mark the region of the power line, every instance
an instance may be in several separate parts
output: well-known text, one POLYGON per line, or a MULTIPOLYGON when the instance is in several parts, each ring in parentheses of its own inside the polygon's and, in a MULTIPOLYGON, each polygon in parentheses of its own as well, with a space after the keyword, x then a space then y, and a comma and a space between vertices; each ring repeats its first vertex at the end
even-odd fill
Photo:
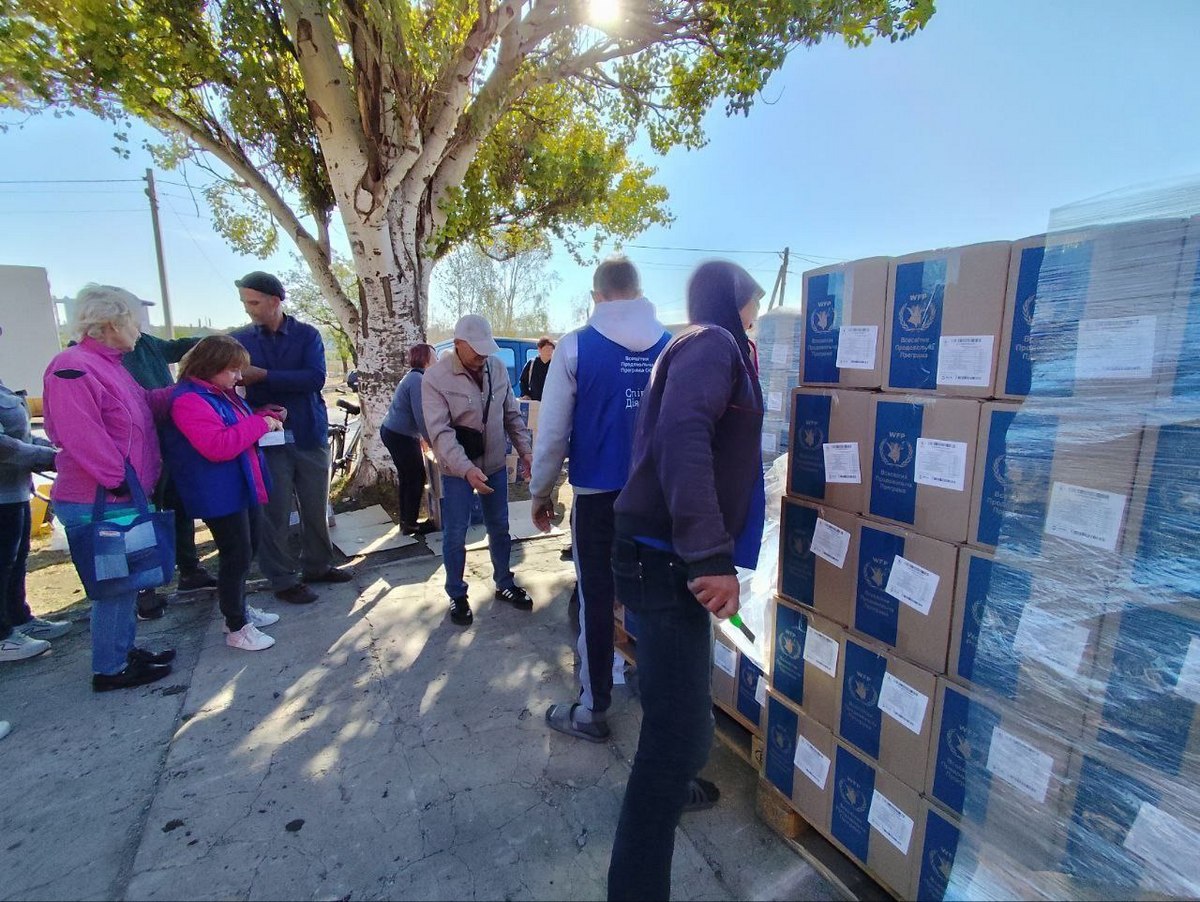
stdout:
POLYGON ((624 244, 625 247, 650 250, 675 251, 703 253, 753 254, 766 254, 779 255, 782 251, 776 250, 740 250, 705 248, 661 246, 634 244, 624 244))
POLYGON ((134 209, 110 209, 76 210, 48 210, 44 209, 30 210, 0 210, 0 214, 9 215, 65 214, 97 214, 120 213, 146 213, 145 208, 138 208, 134 209))
POLYGON ((144 179, 139 178, 137 179, 36 179, 14 180, 0 180, 0 184, 59 184, 112 183, 123 183, 144 182, 144 179))

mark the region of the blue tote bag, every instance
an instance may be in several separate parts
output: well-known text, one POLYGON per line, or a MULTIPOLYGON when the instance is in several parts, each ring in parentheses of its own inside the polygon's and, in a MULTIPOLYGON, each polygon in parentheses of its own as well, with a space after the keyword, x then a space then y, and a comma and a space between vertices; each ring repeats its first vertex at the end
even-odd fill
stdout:
POLYGON ((126 482, 130 489, 134 512, 130 514, 127 505, 107 502, 104 487, 97 487, 91 522, 68 527, 66 531, 72 557, 88 598, 95 600, 106 600, 165 585, 173 578, 175 566, 175 533, 173 512, 152 510, 131 463, 125 460, 126 482))

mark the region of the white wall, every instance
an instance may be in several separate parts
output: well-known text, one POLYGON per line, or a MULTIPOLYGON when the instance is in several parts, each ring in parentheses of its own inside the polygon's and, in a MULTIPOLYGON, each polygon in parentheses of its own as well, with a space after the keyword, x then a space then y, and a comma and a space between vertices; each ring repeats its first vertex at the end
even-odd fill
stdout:
POLYGON ((0 378, 9 389, 17 390, 26 389, 31 397, 40 397, 42 393, 42 376, 50 360, 60 349, 55 314, 46 270, 40 267, 0 266, 0 349, 0 378))

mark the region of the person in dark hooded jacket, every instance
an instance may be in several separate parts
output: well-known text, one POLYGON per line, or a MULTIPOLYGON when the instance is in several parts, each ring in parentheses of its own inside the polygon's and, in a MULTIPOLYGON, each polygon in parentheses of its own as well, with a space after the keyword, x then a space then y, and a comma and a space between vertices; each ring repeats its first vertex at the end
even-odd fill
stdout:
POLYGON ((689 328, 674 338, 660 355, 641 402, 628 481, 615 503, 614 577, 618 598, 638 618, 638 668, 643 717, 638 747, 619 818, 608 878, 608 899, 668 899, 675 830, 684 807, 700 808, 706 800, 693 798, 699 791, 715 799, 715 787, 695 779, 707 760, 714 729, 711 692, 712 615, 727 619, 739 610, 737 567, 755 567, 766 515, 761 448, 763 404, 754 349, 747 335, 756 318, 763 290, 743 268, 726 261, 702 263, 689 280, 687 295, 689 328))

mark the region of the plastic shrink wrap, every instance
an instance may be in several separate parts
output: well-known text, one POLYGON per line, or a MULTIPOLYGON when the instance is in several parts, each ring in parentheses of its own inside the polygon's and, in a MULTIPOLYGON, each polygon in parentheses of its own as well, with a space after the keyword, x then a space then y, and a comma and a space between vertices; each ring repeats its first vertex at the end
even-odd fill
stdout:
POLYGON ((760 316, 754 330, 754 337, 758 353, 759 375, 765 409, 762 438, 763 464, 769 466, 787 450, 791 411, 790 401, 792 390, 800 385, 799 366, 804 323, 800 313, 794 310, 775 309, 760 316))

